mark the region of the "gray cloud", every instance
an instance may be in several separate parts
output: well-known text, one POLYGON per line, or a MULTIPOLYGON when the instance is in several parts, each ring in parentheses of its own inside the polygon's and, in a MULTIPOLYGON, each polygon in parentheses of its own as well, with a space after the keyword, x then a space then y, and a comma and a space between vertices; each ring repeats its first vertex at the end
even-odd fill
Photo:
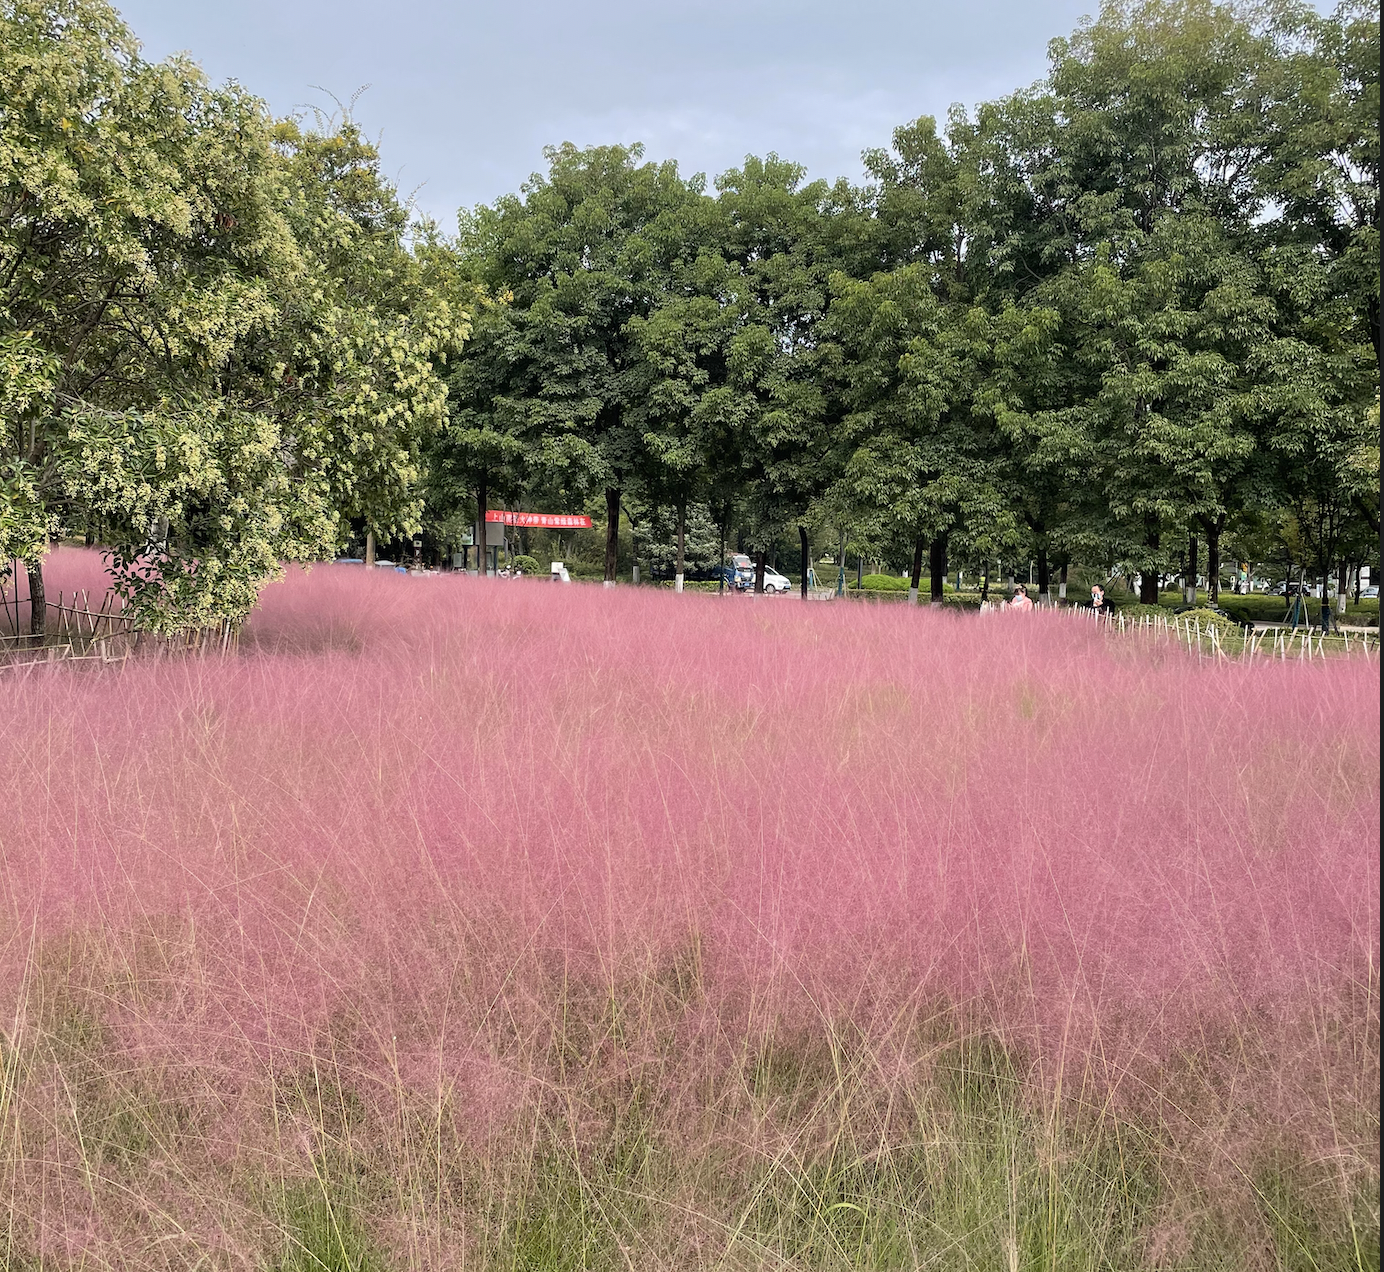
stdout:
POLYGON ((873 0, 844 4, 813 0, 708 0, 687 4, 625 0, 597 4, 528 0, 508 4, 396 0, 392 7, 363 0, 249 0, 221 5, 199 0, 125 0, 122 11, 151 58, 185 50, 216 80, 235 78, 283 114, 309 104, 332 107, 322 88, 344 99, 367 83, 355 115, 382 143, 386 167, 405 191, 417 188, 419 206, 449 225, 457 207, 497 198, 543 167, 542 146, 569 140, 578 144, 643 141, 649 158, 677 158, 683 171, 715 174, 740 163, 745 154, 774 152, 807 165, 811 176, 860 178, 860 150, 887 143, 893 127, 923 114, 942 114, 954 100, 970 104, 1025 85, 1044 74, 1048 39, 1068 33, 1093 5, 1087 0, 980 0, 967 4, 873 0))

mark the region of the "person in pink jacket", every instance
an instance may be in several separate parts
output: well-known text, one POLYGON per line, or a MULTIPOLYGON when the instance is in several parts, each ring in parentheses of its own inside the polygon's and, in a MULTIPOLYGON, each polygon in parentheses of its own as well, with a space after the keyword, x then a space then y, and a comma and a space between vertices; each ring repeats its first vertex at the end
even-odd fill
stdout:
POLYGON ((1026 584, 1019 584, 1015 593, 1008 603, 1008 608, 1021 611, 1031 610, 1034 604, 1027 595, 1026 584))

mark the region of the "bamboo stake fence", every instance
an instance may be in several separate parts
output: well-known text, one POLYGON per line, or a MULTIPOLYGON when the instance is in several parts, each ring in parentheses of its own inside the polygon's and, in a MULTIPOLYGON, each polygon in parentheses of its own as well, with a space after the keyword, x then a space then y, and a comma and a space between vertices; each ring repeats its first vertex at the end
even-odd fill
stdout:
POLYGON ((1268 659, 1309 661, 1339 656, 1379 657, 1380 639, 1378 633, 1341 631, 1325 632, 1315 628, 1300 627, 1296 630, 1278 626, 1241 632, 1230 642, 1219 625, 1211 624, 1203 628, 1199 618, 1185 619, 1174 614, 1166 617, 1144 614, 1128 621, 1121 612, 1106 620, 1087 608, 1067 611, 1088 621, 1107 622, 1118 632, 1154 641, 1178 645, 1199 660, 1221 661, 1225 660, 1260 661, 1268 659))
POLYGON ((12 570, 9 585, 0 576, 0 670, 13 670, 61 661, 119 663, 133 657, 166 656, 181 654, 234 653, 239 647, 239 624, 228 620, 165 637, 138 627, 133 612, 119 595, 106 591, 94 606, 89 590, 59 591, 56 600, 46 601, 47 631, 41 641, 25 633, 28 599, 19 596, 12 570))

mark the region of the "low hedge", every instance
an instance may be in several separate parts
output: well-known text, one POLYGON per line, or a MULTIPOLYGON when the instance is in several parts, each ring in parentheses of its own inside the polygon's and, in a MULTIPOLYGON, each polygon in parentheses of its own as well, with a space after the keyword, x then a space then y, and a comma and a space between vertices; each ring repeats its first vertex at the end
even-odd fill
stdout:
MULTIPOLYGON (((846 586, 849 591, 907 592, 910 585, 909 579, 885 574, 867 574, 858 584, 855 576, 848 576, 846 586)), ((925 579, 921 585, 925 591, 928 584, 925 579)))
POLYGON ((1241 622, 1228 614, 1220 614, 1204 607, 1185 611, 1174 616, 1184 624, 1199 624, 1203 630, 1213 626, 1223 632, 1241 630, 1241 622))
MULTIPOLYGON (((685 580, 683 586, 684 592, 691 592, 714 593, 718 591, 720 585, 717 580, 685 580)), ((675 580, 657 580, 655 586, 672 591, 675 587, 675 580)))
MULTIPOLYGON (((1262 593, 1241 595, 1222 591, 1217 605, 1234 624, 1265 623, 1281 623, 1287 621, 1291 599, 1262 593)), ((1158 606, 1143 605, 1133 601, 1126 603, 1113 602, 1115 608, 1128 619, 1145 616, 1168 617, 1176 614, 1181 617, 1204 612, 1209 602, 1205 592, 1199 592, 1196 610, 1185 609, 1185 602, 1179 593, 1164 593, 1158 606)), ((1333 617, 1348 626, 1379 626, 1378 598, 1363 598, 1358 605, 1349 605, 1342 615, 1333 611, 1333 617)), ((1320 623, 1321 601, 1308 597, 1305 602, 1306 621, 1315 624, 1320 623)))
MULTIPOLYGON (((907 589, 858 589, 850 588, 845 595, 851 599, 884 603, 908 603, 907 589)), ((950 609, 979 609, 981 604, 980 592, 957 592, 949 589, 942 598, 943 605, 950 609)), ((920 606, 929 606, 932 600, 928 591, 921 590, 916 602, 920 606)), ((995 590, 990 597, 992 602, 1004 600, 1003 594, 995 590)))
MULTIPOLYGON (((909 579, 890 575, 873 573, 864 576, 859 586, 859 590, 892 591, 907 591, 909 587, 909 579)), ((857 583, 852 579, 848 585, 852 590, 857 590, 857 583)))
MULTIPOLYGON (((1177 607, 1187 604, 1183 592, 1179 589, 1162 590, 1159 594, 1158 604, 1164 607, 1171 608, 1177 607)), ((1205 589, 1198 589, 1195 595, 1196 604, 1201 605, 1209 603, 1209 595, 1205 589)))
MULTIPOLYGON (((883 574, 867 574, 858 585, 853 577, 848 578, 847 588, 850 591, 906 592, 910 589, 910 578, 883 574)), ((925 598, 929 595, 930 583, 925 576, 920 582, 920 596, 925 598)), ((944 596, 952 594, 955 590, 951 584, 943 583, 944 596)))
POLYGON ((1172 617, 1172 612, 1170 608, 1159 605, 1149 605, 1136 602, 1115 607, 1119 615, 1123 616, 1127 622, 1132 620, 1137 621, 1146 616, 1152 618, 1166 619, 1172 617))
MULTIPOLYGON (((1240 622, 1286 622, 1293 598, 1262 594, 1239 595, 1221 594, 1219 606, 1240 622)), ((1336 616, 1349 625, 1377 625, 1379 612, 1377 598, 1363 598, 1358 605, 1348 604, 1344 614, 1336 616)), ((1303 606, 1310 622, 1320 622, 1321 601, 1308 596, 1303 606)))

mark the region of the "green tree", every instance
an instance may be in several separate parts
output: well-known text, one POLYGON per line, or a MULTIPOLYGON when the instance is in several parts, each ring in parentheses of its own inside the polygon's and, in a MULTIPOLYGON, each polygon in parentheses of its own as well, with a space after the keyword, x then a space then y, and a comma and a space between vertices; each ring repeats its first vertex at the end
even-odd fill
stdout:
POLYGON ((1281 362, 1278 296, 1262 257, 1261 223, 1275 211, 1275 196, 1264 182, 1277 136, 1271 124, 1281 103, 1287 52, 1280 32, 1300 20, 1301 12, 1287 5, 1252 12, 1203 0, 1151 0, 1140 4, 1111 4, 1069 39, 1054 41, 1042 115, 1052 123, 1032 133, 1037 158, 1025 165, 1044 211, 1049 258, 1062 266, 1034 295, 1064 315, 1059 340, 1071 353, 1068 416, 1082 418, 1100 451, 1114 537, 1144 575, 1143 600, 1155 600, 1171 531, 1189 523, 1207 539, 1213 596, 1217 586, 1219 538, 1230 517, 1269 498, 1265 380, 1281 362))
POLYGON ((700 253, 668 297, 648 317, 631 320, 631 332, 643 356, 631 378, 634 401, 632 416, 643 437, 643 485, 654 503, 675 508, 675 580, 684 576, 688 506, 702 495, 741 484, 742 445, 758 404, 746 371, 755 362, 745 354, 756 342, 745 332, 745 317, 753 303, 740 268, 712 250, 700 253))
MULTIPOLYGON (((112 9, 97 0, 13 0, 0 8, 0 147, 8 158, 0 184, 0 403, 6 441, 0 473, 7 495, 0 555, 24 558, 30 579, 32 631, 44 631, 41 560, 51 537, 100 525, 120 587, 148 625, 163 630, 241 616, 283 560, 310 560, 336 545, 343 515, 365 506, 409 520, 415 434, 439 414, 443 392, 432 365, 464 335, 464 318, 442 302, 365 302, 353 246, 368 254, 371 226, 359 217, 360 190, 374 183, 377 203, 393 202, 369 151, 348 127, 330 137, 272 125, 261 103, 234 87, 212 88, 188 62, 146 63, 112 9)), ((400 224, 397 217, 379 229, 396 243, 400 224)))
POLYGON ((484 472, 490 460, 524 455, 532 475, 580 499, 603 491, 606 510, 606 580, 615 581, 621 501, 626 484, 637 478, 643 466, 643 432, 631 413, 645 355, 636 340, 631 320, 647 318, 663 300, 673 268, 688 255, 687 219, 701 197, 699 183, 683 181, 674 163, 640 163, 641 146, 580 149, 567 144, 546 150, 549 173, 532 177, 521 196, 509 196, 464 218, 459 247, 466 270, 494 296, 507 302, 486 312, 474 348, 451 378, 458 405, 452 417, 458 447, 473 449, 472 466, 484 472))
POLYGON ((765 549, 782 528, 792 526, 797 532, 802 595, 806 597, 811 527, 821 519, 822 501, 839 473, 845 455, 840 394, 840 348, 823 333, 833 278, 861 233, 861 210, 855 193, 843 182, 832 188, 822 181, 804 183, 805 168, 771 154, 764 160, 749 156, 742 167, 717 177, 717 208, 722 217, 721 253, 738 269, 741 282, 734 301, 741 317, 729 359, 734 382, 746 401, 746 425, 739 443, 744 507, 758 547, 756 586, 761 586, 765 549))
POLYGON ((838 501, 861 510, 876 538, 909 540, 914 546, 910 599, 917 597, 924 548, 930 551, 931 597, 941 603, 949 538, 974 530, 987 536, 1011 517, 997 481, 996 380, 997 321, 981 307, 949 305, 937 300, 933 267, 917 263, 862 283, 837 275, 829 329, 843 351, 844 397, 849 409, 841 429, 851 448, 833 495, 838 501))
POLYGON ((1278 244, 1294 243, 1311 248, 1325 264, 1333 290, 1349 304, 1355 328, 1371 342, 1379 363, 1380 141, 1380 43, 1378 9, 1359 0, 1345 0, 1328 16, 1306 5, 1285 5, 1273 12, 1273 28, 1281 51, 1275 67, 1275 88, 1267 121, 1269 146, 1253 174, 1264 202, 1277 213, 1264 225, 1264 233, 1278 244))

